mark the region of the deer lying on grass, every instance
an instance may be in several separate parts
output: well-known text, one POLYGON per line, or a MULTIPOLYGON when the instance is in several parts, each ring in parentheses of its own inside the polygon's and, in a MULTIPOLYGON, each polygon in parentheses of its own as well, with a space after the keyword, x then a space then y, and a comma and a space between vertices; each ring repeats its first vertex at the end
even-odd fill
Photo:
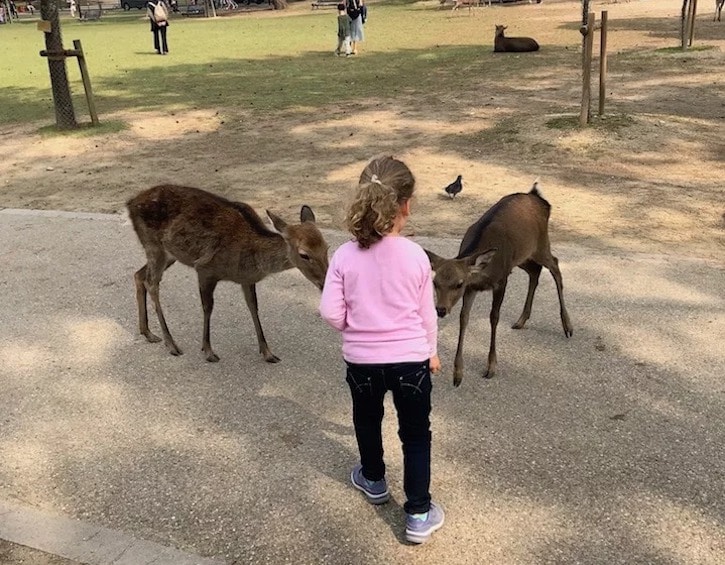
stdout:
POLYGON ((482 376, 489 378, 493 377, 497 367, 496 344, 496 329, 509 275, 515 266, 527 271, 529 278, 528 292, 522 314, 513 326, 514 330, 523 328, 530 315, 534 295, 542 268, 546 267, 551 272, 556 284, 560 305, 560 314, 565 336, 572 337, 573 329, 564 303, 562 278, 558 265, 558 259, 551 254, 548 232, 550 204, 543 198, 536 183, 529 193, 517 193, 506 196, 489 209, 480 219, 468 228, 461 243, 457 257, 453 259, 444 259, 426 250, 435 274, 434 281, 437 315, 442 318, 450 312, 459 299, 463 296, 458 343, 454 366, 454 386, 459 386, 463 377, 463 344, 471 310, 477 293, 481 291, 493 290, 493 300, 490 314, 491 334, 487 369, 482 376))
POLYGON ((714 15, 713 21, 721 21, 721 14, 724 4, 725 4, 725 0, 715 0, 716 2, 715 17, 714 15))
POLYGON ((539 50, 539 45, 534 39, 526 37, 505 37, 504 32, 507 28, 507 26, 499 25, 495 25, 494 52, 531 52, 539 50))
POLYGON ((174 185, 160 185, 144 191, 127 202, 130 219, 147 256, 147 263, 134 274, 140 333, 150 342, 162 341, 149 330, 146 297, 148 291, 154 304, 166 347, 173 356, 182 354, 168 330, 159 299, 159 287, 164 271, 176 261, 194 268, 197 272, 204 317, 202 349, 208 362, 219 361, 210 344, 210 320, 214 303, 213 294, 218 281, 232 281, 240 284, 255 327, 260 352, 267 362, 275 363, 280 360, 270 351, 259 320, 256 284, 268 275, 296 267, 318 288, 322 290, 328 265, 328 246, 315 224, 315 216, 308 206, 301 207, 301 224, 289 225, 271 212, 266 211, 276 231, 269 230, 255 211, 247 204, 234 202, 200 189, 174 185))

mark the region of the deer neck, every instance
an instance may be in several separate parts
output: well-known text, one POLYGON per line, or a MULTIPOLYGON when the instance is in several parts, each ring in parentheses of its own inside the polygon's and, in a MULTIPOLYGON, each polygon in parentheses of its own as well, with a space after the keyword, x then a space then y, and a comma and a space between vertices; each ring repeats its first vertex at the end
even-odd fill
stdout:
POLYGON ((289 259, 288 254, 288 247, 286 242, 281 235, 273 238, 265 239, 253 250, 254 262, 260 275, 263 277, 269 274, 280 272, 293 268, 293 265, 289 259))

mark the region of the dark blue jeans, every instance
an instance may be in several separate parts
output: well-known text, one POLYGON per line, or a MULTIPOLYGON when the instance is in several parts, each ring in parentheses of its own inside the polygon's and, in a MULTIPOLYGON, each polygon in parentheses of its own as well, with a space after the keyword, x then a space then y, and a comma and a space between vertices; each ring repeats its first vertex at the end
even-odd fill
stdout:
POLYGON ((385 477, 385 465, 383 459, 382 424, 384 413, 383 399, 388 390, 392 391, 398 418, 399 428, 398 434, 402 444, 404 459, 404 489, 407 499, 404 508, 407 513, 423 513, 429 511, 431 498, 429 493, 430 481, 431 440, 430 424, 431 398, 432 387, 429 364, 428 360, 422 362, 387 364, 357 364, 347 363, 347 381, 350 387, 353 403, 353 421, 361 460, 363 477, 374 482, 385 477))

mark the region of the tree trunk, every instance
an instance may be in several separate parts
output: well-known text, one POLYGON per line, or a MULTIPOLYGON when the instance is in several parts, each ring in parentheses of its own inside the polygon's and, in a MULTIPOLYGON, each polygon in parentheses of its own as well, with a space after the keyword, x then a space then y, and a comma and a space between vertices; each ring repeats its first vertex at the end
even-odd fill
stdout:
MULTIPOLYGON (((77 127, 69 84, 67 76, 65 58, 48 55, 48 63, 57 125, 58 129, 72 129, 77 127)), ((50 22, 51 31, 45 34, 45 40, 46 50, 51 54, 55 52, 61 52, 63 48, 59 18, 58 0, 41 0, 41 19, 50 22)))

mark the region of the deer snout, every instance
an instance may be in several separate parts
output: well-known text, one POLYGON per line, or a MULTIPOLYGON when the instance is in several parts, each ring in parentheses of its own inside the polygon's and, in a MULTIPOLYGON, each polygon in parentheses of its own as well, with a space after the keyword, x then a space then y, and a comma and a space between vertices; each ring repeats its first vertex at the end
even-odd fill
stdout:
POLYGON ((447 309, 444 307, 439 307, 436 307, 436 312, 439 318, 442 318, 446 316, 447 314, 447 309))

